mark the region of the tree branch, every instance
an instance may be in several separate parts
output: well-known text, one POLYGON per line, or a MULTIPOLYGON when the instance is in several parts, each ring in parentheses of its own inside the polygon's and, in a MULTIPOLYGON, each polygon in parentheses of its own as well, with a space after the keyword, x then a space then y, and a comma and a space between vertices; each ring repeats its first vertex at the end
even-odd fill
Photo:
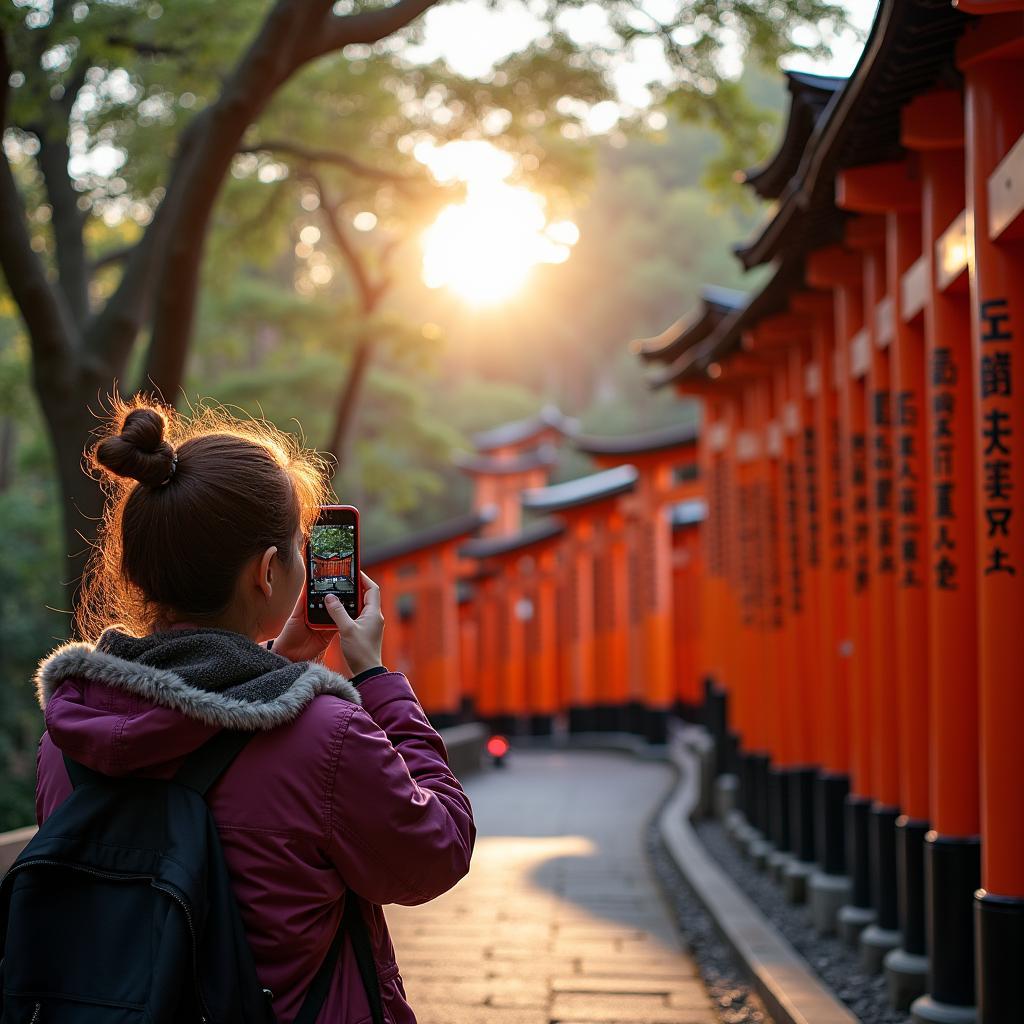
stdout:
POLYGON ((124 47, 142 56, 181 56, 189 52, 182 48, 169 45, 146 42, 132 39, 126 36, 116 35, 109 35, 106 40, 109 45, 124 47))
POLYGON ((204 244, 212 208, 243 135, 276 91, 302 63, 299 56, 302 41, 315 34, 329 6, 329 0, 277 0, 249 47, 225 81, 218 99, 191 123, 167 185, 167 196, 161 206, 168 229, 161 249, 153 311, 153 328, 144 374, 147 387, 155 387, 171 401, 180 387, 192 328, 204 244))
POLYGON ((128 259, 140 243, 136 242, 129 245, 112 249, 93 260, 91 264, 91 272, 94 273, 99 270, 122 262, 128 259))
POLYGON ((309 147, 286 140, 265 140, 258 143, 238 148, 238 153, 251 153, 268 152, 294 157, 305 163, 313 163, 328 164, 341 167, 358 176, 399 184, 418 184, 422 179, 418 176, 401 174, 380 169, 367 165, 343 153, 309 147))
POLYGON ((339 392, 330 436, 323 451, 335 457, 337 470, 342 471, 348 458, 358 399, 369 365, 372 354, 372 347, 365 323, 355 346, 344 387, 339 392))
MULTIPOLYGON (((157 286, 157 272, 163 240, 174 220, 172 207, 176 197, 169 190, 160 202, 142 238, 125 253, 125 269, 116 289, 102 310, 93 317, 86 331, 84 348, 90 361, 107 365, 114 376, 120 377, 137 336, 149 313, 151 300, 157 286)), ((172 166, 171 180, 175 177, 173 169, 189 156, 190 125, 182 135, 179 152, 172 166)))
MULTIPOLYGON (((65 124, 63 137, 51 138, 47 128, 33 128, 39 140, 40 150, 37 159, 45 184, 52 211, 52 220, 59 284, 71 313, 80 325, 85 325, 89 314, 89 301, 88 296, 89 272, 83 234, 85 218, 77 204, 78 195, 73 188, 68 168, 70 157, 65 124)), ((61 126, 56 126, 55 137, 61 126)))
POLYGON ((303 62, 356 43, 369 44, 379 41, 407 26, 421 14, 436 4, 439 0, 399 0, 391 6, 343 16, 330 15, 322 29, 309 38, 307 47, 303 52, 303 62))
MULTIPOLYGON (((43 264, 31 247, 23 205, 11 167, 4 152, 0 152, 0 262, 11 293, 20 310, 30 336, 35 374, 66 374, 71 369, 73 357, 72 339, 76 336, 73 319, 62 298, 50 285, 43 264)), ((8 81, 11 72, 4 33, 0 29, 0 137, 6 124, 9 88, 8 81)))
POLYGON ((355 284, 359 296, 361 313, 365 316, 373 312, 382 294, 377 283, 373 281, 364 260, 341 226, 338 215, 339 204, 331 200, 326 191, 320 178, 312 170, 304 169, 303 176, 311 182, 318 193, 320 200, 320 206, 330 235, 346 263, 355 284))

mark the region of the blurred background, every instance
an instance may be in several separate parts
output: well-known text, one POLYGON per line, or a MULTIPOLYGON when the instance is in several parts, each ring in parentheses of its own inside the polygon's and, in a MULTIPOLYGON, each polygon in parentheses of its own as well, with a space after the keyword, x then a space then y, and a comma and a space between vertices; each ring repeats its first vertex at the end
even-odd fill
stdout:
MULTIPOLYGON (((626 433, 699 418, 699 408, 667 390, 649 391, 628 340, 659 333, 696 301, 701 284, 755 288, 760 270, 743 277, 727 245, 751 233, 766 214, 732 176, 773 151, 786 101, 784 68, 845 76, 856 62, 875 3, 811 0, 465 3, 304 5, 339 20, 415 6, 425 13, 368 43, 285 36, 267 25, 294 5, 248 0, 160 3, 15 0, 2 9, 4 150, 0 203, 0 538, 0 831, 33 821, 34 755, 42 724, 30 681, 38 659, 69 634, 74 585, 101 505, 78 461, 111 389, 157 388, 181 409, 210 399, 268 419, 336 458, 336 496, 362 508, 363 547, 382 544, 466 510, 473 483, 451 463, 472 433, 556 405, 590 433, 626 433)), ((594 467, 567 445, 552 480, 571 480, 594 467)))

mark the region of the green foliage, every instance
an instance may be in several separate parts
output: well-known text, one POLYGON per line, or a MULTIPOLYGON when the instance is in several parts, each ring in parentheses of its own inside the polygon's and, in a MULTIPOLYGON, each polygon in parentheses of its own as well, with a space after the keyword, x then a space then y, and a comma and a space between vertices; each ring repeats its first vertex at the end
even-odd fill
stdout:
MULTIPOLYGON (((692 306, 703 283, 745 286, 727 244, 751 231, 756 214, 730 188, 731 172, 763 157, 779 124, 780 81, 751 71, 739 83, 721 69, 722 45, 737 41, 750 66, 820 47, 819 24, 841 27, 839 8, 818 0, 679 0, 662 6, 663 23, 633 0, 602 3, 612 35, 607 45, 576 45, 564 19, 593 0, 547 0, 531 7, 549 23, 549 33, 478 81, 456 75, 442 63, 412 64, 405 46, 419 27, 372 47, 351 46, 306 66, 279 91, 249 133, 222 186, 206 243, 200 308, 184 391, 265 415, 312 446, 323 446, 357 340, 372 337, 375 355, 361 399, 354 444, 336 482, 339 499, 359 505, 366 548, 467 510, 471 483, 450 461, 452 450, 467 447, 469 433, 532 414, 553 399, 595 433, 629 432, 696 415, 666 391, 651 394, 625 341, 661 330, 692 306), (451 194, 430 181, 411 151, 419 140, 486 139, 516 156, 515 182, 542 192, 553 216, 574 216, 582 236, 568 264, 538 269, 521 301, 493 311, 472 312, 421 284, 420 254, 411 243, 451 194), (692 126, 647 136, 629 115, 611 141, 588 138, 585 119, 591 106, 613 96, 612 73, 654 41, 676 76, 654 98, 692 126), (375 228, 351 237, 366 273, 391 288, 389 302, 367 316, 349 265, 330 237, 310 172, 336 204, 346 232, 358 211, 374 213, 375 228), (304 227, 321 231, 316 243, 300 243, 304 227), (343 155, 344 160, 313 159, 310 150, 343 155), (310 270, 318 264, 331 271, 314 283, 310 270)), ((70 183, 77 196, 89 259, 99 260, 138 240, 160 202, 184 132, 211 104, 270 9, 271 1, 19 0, 0 9, 13 75, 5 143, 26 210, 32 245, 52 275, 56 270, 54 214, 37 161, 40 139, 71 147, 70 183)), ((13 485, 0 495, 0 527, 6 555, 0 564, 0 830, 31 822, 34 751, 43 724, 30 683, 38 659, 68 631, 62 601, 59 508, 49 441, 31 391, 27 340, 8 294, 0 292, 0 419, 15 423, 13 485)), ((114 260, 92 274, 90 301, 99 308, 120 281, 122 264, 114 260)), ((592 461, 567 449, 555 479, 592 471, 592 461)), ((136 344, 131 382, 137 379, 144 347, 136 344)), ((380 6, 351 0, 351 10, 380 6)))
POLYGON ((313 557, 325 557, 335 555, 343 557, 350 555, 354 551, 352 527, 324 525, 317 525, 314 529, 310 544, 313 557))
POLYGON ((0 562, 0 796, 0 832, 34 822, 35 757, 37 742, 43 730, 42 717, 31 683, 38 660, 48 648, 67 637, 68 617, 62 609, 64 565, 59 519, 59 500, 49 449, 35 405, 30 401, 27 374, 27 348, 8 301, 0 304, 0 427, 13 428, 15 444, 8 489, 0 492, 0 534, 4 555, 0 562))
POLYGON ((42 716, 30 683, 39 657, 50 646, 65 637, 66 618, 51 609, 60 608, 62 593, 60 568, 62 557, 56 489, 49 478, 29 477, 0 496, 0 526, 3 538, 4 558, 0 560, 0 704, 0 769, 4 782, 0 786, 0 831, 16 828, 34 821, 35 752, 43 727, 42 716))

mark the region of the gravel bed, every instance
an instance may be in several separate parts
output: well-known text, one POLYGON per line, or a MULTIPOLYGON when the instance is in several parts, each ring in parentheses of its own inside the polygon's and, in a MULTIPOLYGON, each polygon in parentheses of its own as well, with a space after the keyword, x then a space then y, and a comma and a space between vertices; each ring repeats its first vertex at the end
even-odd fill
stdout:
POLYGON ((677 924, 718 1012, 720 1024, 773 1024, 773 1020, 750 985, 743 965, 737 960, 729 946, 721 939, 714 923, 686 880, 680 873, 665 846, 658 825, 660 815, 668 796, 648 823, 645 839, 646 853, 667 903, 674 913, 677 924))
POLYGON ((909 1016, 891 1008, 888 1002, 886 982, 883 975, 868 975, 861 970, 856 953, 836 937, 820 937, 812 925, 806 906, 794 906, 787 902, 782 891, 767 874, 758 870, 740 854, 724 829, 717 821, 705 821, 695 824, 697 835, 716 861, 815 970, 821 978, 864 1024, 909 1024, 909 1016))

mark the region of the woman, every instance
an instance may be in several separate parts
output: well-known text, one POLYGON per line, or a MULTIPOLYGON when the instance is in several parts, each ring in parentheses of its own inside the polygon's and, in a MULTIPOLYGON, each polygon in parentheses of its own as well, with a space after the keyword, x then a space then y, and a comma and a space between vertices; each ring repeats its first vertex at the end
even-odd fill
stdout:
MULTIPOLYGON (((387 1022, 415 1024, 380 904, 423 904, 451 888, 468 872, 476 833, 470 802, 447 765, 447 753, 404 675, 381 666, 382 619, 379 588, 363 573, 364 608, 354 620, 336 599, 330 609, 338 631, 310 631, 304 622, 305 542, 328 488, 324 460, 275 429, 204 408, 187 423, 169 411, 138 401, 116 403, 112 429, 88 453, 108 492, 104 518, 86 570, 76 622, 77 633, 95 642, 65 644, 41 661, 35 683, 47 726, 38 750, 37 821, 41 824, 72 791, 62 754, 108 776, 171 777, 187 755, 224 728, 259 730, 207 794, 262 985, 273 994, 273 1011, 282 1023, 294 1019, 340 922, 349 885, 363 899, 387 1022), (318 662, 335 635, 353 677, 348 680, 318 662)), ((351 946, 346 940, 319 1021, 344 1024, 368 1021, 371 1013, 351 946)))

